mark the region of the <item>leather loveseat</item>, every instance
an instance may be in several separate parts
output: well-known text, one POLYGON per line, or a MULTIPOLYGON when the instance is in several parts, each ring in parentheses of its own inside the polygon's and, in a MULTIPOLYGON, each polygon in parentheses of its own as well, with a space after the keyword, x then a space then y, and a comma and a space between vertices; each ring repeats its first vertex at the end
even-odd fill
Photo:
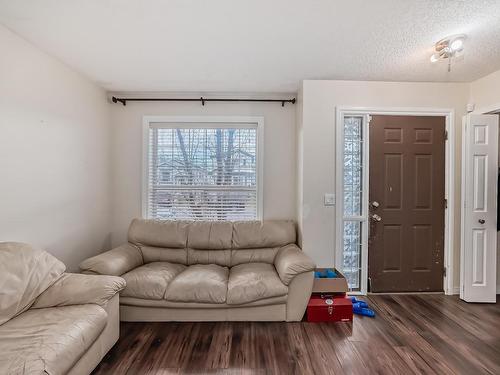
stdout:
POLYGON ((296 230, 293 221, 247 221, 243 222, 215 221, 167 221, 134 219, 129 227, 128 243, 84 261, 79 265, 83 272, 87 273, 122 276, 126 281, 126 287, 120 294, 120 320, 127 321, 297 321, 302 319, 312 289, 314 262, 296 246, 296 230))
POLYGON ((25 244, 12 242, 2 242, 0 246, 0 374, 11 375, 23 374, 63 375, 89 375, 92 371, 119 338, 119 292, 125 285, 123 278, 106 276, 96 276, 66 273, 64 264, 48 253, 25 244))

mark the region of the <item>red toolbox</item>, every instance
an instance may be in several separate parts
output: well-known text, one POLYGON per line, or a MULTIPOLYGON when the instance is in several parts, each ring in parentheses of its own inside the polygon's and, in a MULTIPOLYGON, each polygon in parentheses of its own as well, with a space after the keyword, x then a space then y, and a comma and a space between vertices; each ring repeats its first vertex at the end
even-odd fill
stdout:
POLYGON ((307 307, 307 322, 328 322, 349 321, 353 321, 353 314, 352 301, 344 295, 329 295, 313 294, 311 297, 307 307))

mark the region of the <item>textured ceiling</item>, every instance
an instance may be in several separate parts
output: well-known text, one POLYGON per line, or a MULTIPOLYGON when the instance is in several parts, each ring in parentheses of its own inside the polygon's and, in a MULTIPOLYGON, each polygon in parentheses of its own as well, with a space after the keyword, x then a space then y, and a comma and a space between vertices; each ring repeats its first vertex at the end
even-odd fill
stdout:
POLYGON ((500 68, 500 1, 394 0, 344 0, 135 0, 0 0, 0 22, 32 43, 86 75, 106 89, 118 91, 199 91, 252 92, 294 92, 302 79, 388 80, 396 81, 472 81, 500 68), (466 33, 467 37, 464 60, 456 62, 449 74, 444 63, 430 64, 429 59, 434 42, 454 33, 466 33))

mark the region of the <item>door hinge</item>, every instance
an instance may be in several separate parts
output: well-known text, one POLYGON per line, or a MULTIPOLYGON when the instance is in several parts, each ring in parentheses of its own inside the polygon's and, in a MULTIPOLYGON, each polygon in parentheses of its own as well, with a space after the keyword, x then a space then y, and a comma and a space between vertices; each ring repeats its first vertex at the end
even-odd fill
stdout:
POLYGON ((444 208, 447 209, 448 207, 448 201, 445 197, 444 202, 444 208))
POLYGON ((367 115, 367 121, 369 125, 371 121, 372 120, 372 116, 371 115, 367 115))
POLYGON ((443 267, 443 276, 445 276, 446 278, 447 274, 447 268, 445 267, 443 267))
POLYGON ((449 131, 445 130, 444 135, 444 140, 447 141, 448 139, 448 132, 449 131))

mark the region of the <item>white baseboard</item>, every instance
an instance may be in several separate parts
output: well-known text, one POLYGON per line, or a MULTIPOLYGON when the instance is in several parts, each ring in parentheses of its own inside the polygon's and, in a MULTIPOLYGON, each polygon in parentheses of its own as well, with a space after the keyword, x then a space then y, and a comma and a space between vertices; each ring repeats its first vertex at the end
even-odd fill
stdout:
MULTIPOLYGON (((452 292, 453 295, 457 295, 460 294, 460 288, 458 287, 453 287, 452 292)), ((497 294, 500 294, 500 284, 498 284, 496 290, 497 294)))

